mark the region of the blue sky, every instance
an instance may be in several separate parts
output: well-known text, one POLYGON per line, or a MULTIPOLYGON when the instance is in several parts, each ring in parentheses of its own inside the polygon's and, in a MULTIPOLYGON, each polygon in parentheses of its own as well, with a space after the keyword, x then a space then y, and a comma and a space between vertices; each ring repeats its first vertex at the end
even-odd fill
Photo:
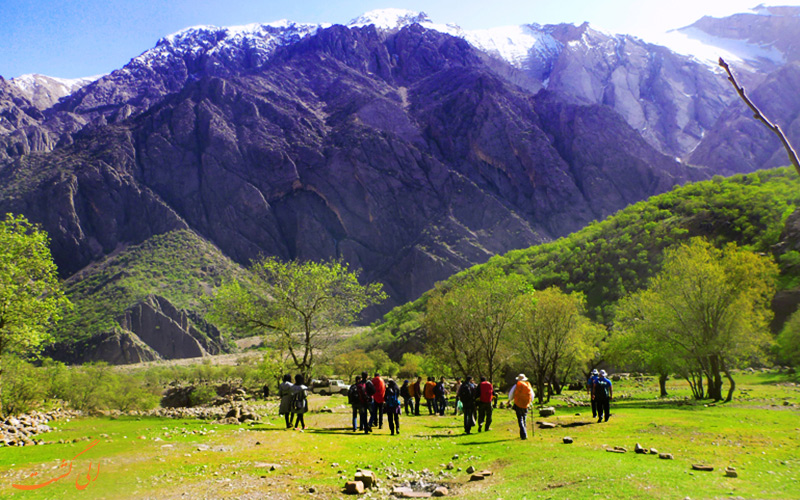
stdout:
MULTIPOLYGON (((589 22, 606 30, 642 36, 688 25, 703 15, 722 16, 745 11, 757 4, 759 0, 671 0, 667 2, 648 0, 403 0, 372 1, 360 0, 280 0, 260 1, 228 0, 216 1, 194 0, 71 0, 67 1, 23 0, 0 0, 0 75, 8 79, 27 73, 37 73, 66 78, 74 78, 110 72, 154 45, 159 38, 189 26, 204 24, 226 26, 287 19, 300 22, 344 23, 369 10, 392 7, 426 12, 436 23, 456 23, 466 29, 474 29, 531 23, 589 22)), ((772 4, 800 5, 800 0, 789 0, 772 4)))

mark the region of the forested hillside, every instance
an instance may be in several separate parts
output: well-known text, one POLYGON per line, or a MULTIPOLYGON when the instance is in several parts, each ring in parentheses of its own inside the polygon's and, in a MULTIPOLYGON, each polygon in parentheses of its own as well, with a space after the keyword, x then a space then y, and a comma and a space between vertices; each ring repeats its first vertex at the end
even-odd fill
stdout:
MULTIPOLYGON (((507 274, 521 274, 537 290, 555 285, 566 291, 579 291, 585 293, 589 317, 606 325, 613 323, 615 302, 628 293, 641 289, 660 268, 663 249, 696 236, 704 236, 719 247, 730 241, 756 252, 772 254, 781 267, 780 290, 791 290, 800 283, 800 253, 788 245, 779 245, 786 221, 800 202, 800 182, 794 169, 780 168, 726 178, 719 177, 681 187, 630 206, 600 222, 594 222, 578 232, 552 242, 506 253, 492 258, 485 264, 473 267, 440 284, 445 287, 474 274, 500 268, 507 274)), ((420 326, 430 291, 417 300, 394 309, 375 325, 377 333, 372 341, 391 351, 404 351, 400 345, 418 346, 425 334, 420 326)))

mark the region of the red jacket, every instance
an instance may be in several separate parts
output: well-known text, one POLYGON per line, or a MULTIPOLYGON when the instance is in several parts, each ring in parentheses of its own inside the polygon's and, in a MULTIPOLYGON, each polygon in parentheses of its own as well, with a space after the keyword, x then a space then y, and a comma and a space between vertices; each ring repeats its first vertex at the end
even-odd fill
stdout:
POLYGON ((375 389, 375 393, 373 396, 375 403, 381 404, 385 402, 385 393, 386 387, 384 382, 382 378, 377 376, 372 379, 373 385, 375 389))
POLYGON ((487 381, 482 381, 478 386, 479 396, 479 400, 483 403, 491 403, 493 399, 493 387, 491 383, 487 381))

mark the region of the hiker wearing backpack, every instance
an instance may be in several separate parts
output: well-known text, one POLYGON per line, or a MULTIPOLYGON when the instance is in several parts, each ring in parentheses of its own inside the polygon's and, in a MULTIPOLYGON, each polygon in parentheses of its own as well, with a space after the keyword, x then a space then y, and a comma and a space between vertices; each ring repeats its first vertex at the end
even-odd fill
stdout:
POLYGON ((291 398, 292 394, 291 389, 293 385, 291 381, 291 374, 284 374, 282 383, 279 386, 279 395, 280 399, 279 414, 284 416, 287 429, 291 428, 294 415, 291 409, 291 398))
POLYGON ((292 410, 296 416, 296 420, 294 424, 294 429, 297 430, 299 424, 302 426, 302 430, 307 429, 304 420, 304 414, 308 411, 307 392, 308 388, 304 384, 304 378, 302 374, 297 374, 295 377, 295 384, 291 387, 292 399, 292 410))
POLYGON ((464 419, 464 427, 466 435, 471 433, 471 429, 475 424, 475 413, 476 387, 471 376, 466 376, 463 384, 460 385, 460 389, 456 396, 461 403, 463 409, 464 419))
POLYGON ((445 415, 446 403, 446 398, 447 392, 445 384, 445 380, 442 375, 439 382, 435 384, 434 391, 434 395, 435 399, 434 403, 435 413, 437 413, 441 416, 445 415))
POLYGON ((593 418, 597 418, 597 412, 596 401, 593 395, 594 387, 599 377, 599 373, 597 369, 593 369, 590 376, 587 381, 587 387, 588 395, 590 398, 593 418))
POLYGON ((384 411, 385 395, 386 386, 384 381, 376 371, 374 378, 372 380, 372 384, 375 389, 373 396, 373 413, 371 417, 370 425, 373 426, 377 425, 379 429, 382 429, 384 411))
MULTIPOLYGON (((462 383, 461 382, 461 378, 456 377, 453 391, 455 395, 454 407, 454 411, 453 415, 458 415, 459 407, 459 394, 462 383)), ((463 407, 463 403, 461 406, 463 407)))
POLYGON ((385 391, 385 410, 391 435, 399 434, 399 416, 401 412, 399 397, 400 391, 395 381, 390 379, 385 391))
POLYGON ((422 377, 417 375, 417 379, 414 384, 411 385, 410 393, 414 398, 414 412, 413 412, 415 416, 420 416, 420 402, 423 394, 422 389, 422 377))
POLYGON ((400 388, 400 395, 403 401, 403 406, 406 416, 410 416, 410 408, 413 413, 412 396, 410 392, 411 387, 408 380, 404 380, 403 384, 400 388))
POLYGON ((362 423, 365 434, 372 432, 371 427, 369 422, 368 411, 371 407, 373 402, 372 397, 375 391, 373 384, 368 378, 367 372, 362 372, 361 377, 361 382, 357 386, 357 392, 360 405, 359 408, 359 414, 360 422, 362 423))
MULTIPOLYGON (((361 381, 361 377, 356 375, 355 383, 350 386, 348 390, 348 404, 350 404, 352 409, 352 427, 353 433, 361 429, 358 425, 358 420, 361 404, 358 395, 358 385, 361 381)), ((364 423, 362 419, 361 426, 363 428, 364 423)))
POLYGON ((524 374, 519 374, 516 383, 509 392, 509 400, 513 401, 520 432, 520 437, 523 441, 527 439, 527 435, 526 420, 529 407, 533 400, 534 392, 527 378, 524 374))
POLYGON ((429 376, 423 390, 423 394, 426 400, 426 404, 429 411, 429 415, 435 415, 434 397, 435 399, 434 390, 436 383, 434 377, 429 376))
POLYGON ((478 398, 477 404, 478 418, 478 432, 482 432, 482 426, 485 420, 485 431, 489 431, 492 420, 492 402, 494 398, 494 392, 492 384, 487 381, 485 377, 481 377, 480 382, 477 388, 478 398))
POLYGON ((611 381, 607 378, 607 374, 605 370, 601 370, 598 378, 593 387, 593 399, 596 403, 598 419, 598 423, 605 421, 607 422, 610 416, 610 404, 613 394, 612 385, 611 381))

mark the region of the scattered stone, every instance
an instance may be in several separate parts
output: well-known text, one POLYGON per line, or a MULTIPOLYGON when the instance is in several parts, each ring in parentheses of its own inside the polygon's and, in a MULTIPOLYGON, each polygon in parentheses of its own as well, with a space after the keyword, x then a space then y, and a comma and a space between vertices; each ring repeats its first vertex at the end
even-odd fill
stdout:
POLYGON ((485 479, 485 477, 481 474, 472 474, 470 478, 470 481, 480 481, 485 479))
POLYGON ((345 483, 345 494, 364 494, 365 490, 364 484, 360 481, 349 481, 345 483))
POLYGON ((558 424, 551 422, 538 421, 537 423, 541 429, 549 429, 556 428, 558 424))
POLYGON ((638 443, 636 443, 634 449, 635 453, 640 454, 647 454, 648 452, 648 450, 644 448, 638 443))
POLYGON ((452 459, 455 460, 456 460, 460 457, 458 456, 460 455, 457 454, 453 455, 452 459))
POLYGON ((671 460, 674 459, 673 455, 669 453, 660 453, 659 456, 660 460, 661 459, 671 460))
POLYGON ((563 439, 562 438, 564 444, 571 444, 573 443, 573 439, 572 438, 568 436, 564 436, 563 439))
POLYGON ((308 492, 313 494, 317 492, 317 489, 313 486, 309 488, 308 492))
POLYGON ((650 448, 649 451, 650 454, 656 455, 658 454, 658 450, 655 448, 650 448))
POLYGON ((455 467, 453 463, 454 462, 450 462, 446 465, 446 469, 449 470, 453 470, 455 467))
POLYGON ((728 466, 725 470, 725 476, 734 478, 738 477, 738 473, 734 467, 728 466))
POLYGON ((470 474, 474 473, 476 469, 475 468, 474 466, 470 465, 466 470, 467 473, 470 474))
POLYGON ((715 467, 711 466, 702 464, 693 464, 692 467, 693 470, 704 471, 713 471, 715 467))
POLYGON ((607 448, 606 450, 607 452, 620 453, 626 453, 627 451, 627 449, 623 447, 614 447, 612 448, 607 448))
POLYGON ((438 497, 447 496, 449 492, 447 488, 443 486, 439 486, 434 490, 433 495, 434 497, 438 497))
POLYGON ((361 471, 357 472, 354 479, 358 482, 362 482, 365 488, 371 488, 377 486, 377 479, 375 473, 370 470, 365 471, 361 471))
POLYGON ((546 407, 539 409, 539 415, 542 417, 547 417, 555 415, 555 408, 553 407, 546 407))

